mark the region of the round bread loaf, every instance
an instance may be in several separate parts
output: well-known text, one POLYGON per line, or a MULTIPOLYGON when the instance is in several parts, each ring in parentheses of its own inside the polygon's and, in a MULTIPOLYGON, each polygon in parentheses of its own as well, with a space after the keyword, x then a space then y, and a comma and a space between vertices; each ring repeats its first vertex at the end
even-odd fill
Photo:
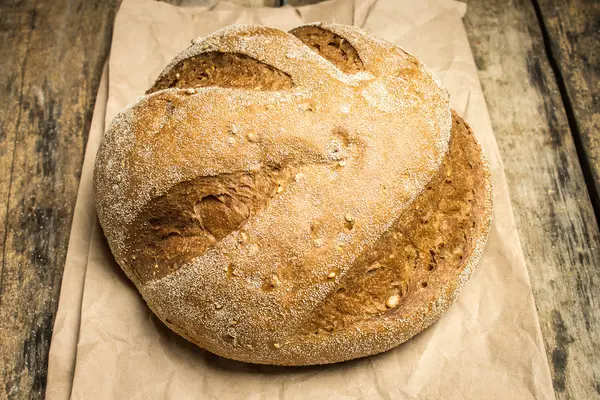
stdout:
POLYGON ((258 26, 233 26, 197 40, 166 67, 148 93, 117 115, 104 136, 97 156, 94 178, 95 199, 99 219, 115 259, 140 292, 152 311, 171 329, 201 347, 224 357, 255 363, 294 365, 332 363, 382 352, 400 344, 435 322, 455 299, 481 256, 491 223, 492 193, 489 168, 470 127, 450 109, 448 94, 430 70, 403 49, 350 26, 317 24, 299 27, 289 33, 258 26))

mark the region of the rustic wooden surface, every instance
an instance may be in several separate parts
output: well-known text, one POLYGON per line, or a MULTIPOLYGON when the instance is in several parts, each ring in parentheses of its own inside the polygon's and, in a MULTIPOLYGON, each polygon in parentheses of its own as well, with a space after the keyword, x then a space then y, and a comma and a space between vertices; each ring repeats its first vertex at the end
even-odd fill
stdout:
MULTIPOLYGON (((600 307, 594 295, 600 293, 600 241, 597 224, 577 155, 577 146, 593 197, 598 193, 598 2, 574 0, 568 5, 556 0, 470 0, 465 22, 505 166, 518 228, 524 248, 558 398, 586 399, 600 396, 600 307)), ((110 43, 112 23, 119 1, 60 0, 64 4, 37 4, 32 0, 0 2, 0 187, 0 245, 3 249, 0 276, 0 398, 41 398, 44 393, 49 342, 56 308, 82 159, 97 87, 110 43)), ((257 5, 264 0, 235 0, 239 3, 257 5)), ((168 0, 180 4, 208 0, 168 0)), ((268 0, 274 6, 279 0, 268 0)))
POLYGON ((583 167, 591 185, 590 192, 596 212, 596 218, 600 220, 600 74, 600 0, 538 0, 537 12, 542 17, 544 33, 551 49, 552 59, 558 78, 564 86, 563 96, 569 97, 565 107, 571 116, 571 128, 579 138, 579 149, 583 167))
POLYGON ((600 246, 598 227, 589 198, 559 88, 548 59, 534 6, 530 0, 469 0, 467 14, 464 20, 503 160, 517 225, 529 272, 556 393, 558 399, 593 399, 600 395, 600 246))
POLYGON ((96 93, 111 37, 116 2, 104 0, 81 0, 42 2, 30 0, 0 1, 0 244, 2 251, 0 278, 0 398, 42 398, 45 390, 48 352, 61 281, 80 171, 96 93))

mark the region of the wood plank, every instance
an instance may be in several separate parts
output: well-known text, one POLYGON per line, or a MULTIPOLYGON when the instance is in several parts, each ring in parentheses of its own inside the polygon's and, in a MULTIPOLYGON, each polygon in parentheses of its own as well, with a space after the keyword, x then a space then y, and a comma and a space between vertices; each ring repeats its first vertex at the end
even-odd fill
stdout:
POLYGON ((555 391, 559 399, 596 399, 600 392, 600 346, 600 298, 600 238, 596 221, 555 77, 546 55, 542 35, 533 5, 530 0, 469 0, 465 23, 504 163, 518 229, 525 254, 552 373, 555 391))
MULTIPOLYGON (((0 195, 0 248, 4 248, 6 236, 6 220, 8 204, 8 196, 12 171, 15 146, 15 135, 18 118, 14 118, 19 113, 19 103, 17 99, 21 97, 22 71, 18 68, 12 68, 8 67, 13 60, 24 60, 31 37, 22 32, 23 28, 31 23, 32 16, 29 10, 21 10, 16 12, 11 8, 0 6, 0 44, 0 87, 3 99, 5 94, 11 93, 15 101, 4 101, 0 99, 0 195)), ((3 265, 5 263, 0 263, 0 288, 3 265)), ((2 301, 0 295, 0 307, 2 301)))
POLYGON ((41 398, 45 390, 48 352, 61 281, 83 154, 99 79, 108 51, 117 1, 64 0, 49 2, 23 1, 1 2, 0 9, 0 167, 0 185, 2 248, 0 280, 0 388, 1 398, 41 398))
POLYGON ((552 52, 556 68, 565 91, 564 95, 568 98, 569 105, 567 111, 573 114, 572 126, 580 141, 580 154, 584 160, 584 168, 588 169, 588 184, 597 216, 600 216, 600 56, 599 52, 600 34, 600 1, 578 0, 567 1, 561 0, 537 0, 538 12, 542 20, 552 52))

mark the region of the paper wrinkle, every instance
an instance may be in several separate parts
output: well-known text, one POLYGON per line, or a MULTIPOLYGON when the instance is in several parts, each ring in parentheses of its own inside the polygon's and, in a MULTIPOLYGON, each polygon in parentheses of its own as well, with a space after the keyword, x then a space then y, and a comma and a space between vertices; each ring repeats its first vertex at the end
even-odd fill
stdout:
POLYGON ((488 155, 494 183, 494 220, 487 246, 478 268, 454 305, 438 322, 398 348, 372 357, 328 366, 293 368, 250 365, 222 359, 192 345, 168 330, 152 313, 113 260, 95 216, 91 186, 84 190, 85 182, 90 186, 94 157, 103 130, 93 122, 84 164, 50 355, 47 396, 51 400, 71 398, 109 399, 113 398, 170 399, 202 398, 211 399, 355 399, 524 398, 553 399, 554 394, 529 280, 512 213, 501 160, 462 20, 467 5, 451 0, 429 0, 417 2, 409 0, 336 0, 298 8, 288 7, 277 9, 249 8, 218 2, 205 7, 178 7, 150 0, 124 0, 116 18, 108 77, 108 94, 99 92, 93 120, 110 122, 117 112, 144 93, 167 63, 197 36, 204 36, 230 23, 260 23, 287 30, 303 23, 319 21, 353 23, 400 45, 435 71, 451 95, 452 106, 468 121, 488 155))
POLYGON ((351 25, 355 24, 354 17, 355 2, 347 0, 331 0, 307 6, 303 6, 296 8, 297 11, 302 21, 298 24, 306 23, 321 22, 325 21, 351 25))
POLYGON ((379 381, 378 369, 374 366, 375 361, 373 359, 369 359, 366 365, 370 373, 371 373, 373 382, 377 393, 381 399, 391 400, 391 396, 388 392, 388 388, 382 386, 379 381))

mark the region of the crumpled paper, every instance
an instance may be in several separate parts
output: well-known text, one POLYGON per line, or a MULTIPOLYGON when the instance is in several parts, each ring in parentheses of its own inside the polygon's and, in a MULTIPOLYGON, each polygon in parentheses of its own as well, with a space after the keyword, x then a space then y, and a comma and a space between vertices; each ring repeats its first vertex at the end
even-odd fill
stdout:
POLYGON ((336 0, 298 8, 254 9, 221 3, 207 7, 179 7, 149 0, 124 0, 117 16, 108 71, 104 74, 97 100, 83 169, 50 354, 47 394, 48 399, 82 398, 99 399, 363 399, 466 399, 554 399, 550 375, 528 276, 515 225, 502 166, 470 48, 461 20, 467 5, 449 0, 336 0), (354 24, 398 44, 425 62, 441 79, 451 95, 453 108, 469 122, 489 158, 494 182, 494 220, 486 249, 477 269, 456 303, 438 322, 403 345, 380 355, 333 365, 295 368, 251 365, 223 359, 194 346, 169 331, 152 313, 113 260, 97 221, 93 204, 92 179, 93 165, 101 134, 117 112, 149 88, 163 67, 194 38, 233 23, 257 23, 286 30, 314 20, 354 24))

